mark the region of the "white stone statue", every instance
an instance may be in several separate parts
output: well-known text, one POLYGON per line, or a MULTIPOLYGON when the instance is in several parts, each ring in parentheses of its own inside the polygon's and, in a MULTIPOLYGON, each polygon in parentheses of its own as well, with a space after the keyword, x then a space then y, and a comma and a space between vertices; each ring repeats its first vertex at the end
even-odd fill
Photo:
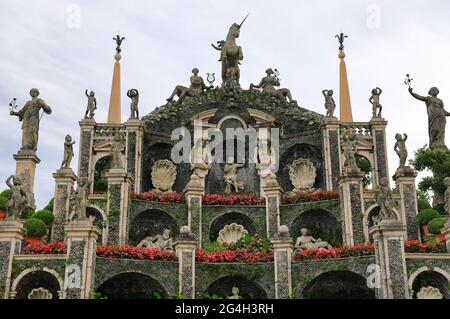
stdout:
POLYGON ((194 145, 189 156, 190 165, 192 173, 190 180, 187 187, 198 187, 205 188, 205 179, 214 161, 209 145, 210 141, 204 140, 199 144, 194 145))
POLYGON ((343 131, 342 139, 341 143, 344 157, 344 161, 343 165, 344 169, 359 169, 356 160, 356 134, 353 132, 351 128, 347 129, 343 131))
POLYGON ((64 155, 62 163, 60 168, 66 168, 66 169, 70 168, 70 166, 72 159, 74 155, 73 148, 74 143, 75 145, 75 141, 72 141, 72 138, 68 133, 65 138, 64 147, 64 155))
POLYGON ((428 286, 426 287, 422 287, 418 293, 417 294, 417 299, 443 299, 444 296, 443 295, 438 288, 432 287, 433 286, 428 286))
POLYGON ((155 162, 152 168, 151 177, 152 183, 156 190, 162 192, 172 192, 172 188, 175 182, 177 174, 176 167, 170 160, 159 160, 155 162))
POLYGON ((232 295, 225 297, 228 299, 242 299, 243 297, 239 295, 239 291, 240 292, 238 287, 232 287, 232 295))
POLYGON ((12 175, 7 178, 6 182, 7 186, 11 189, 11 195, 8 201, 7 205, 7 209, 6 220, 16 220, 20 218, 27 205, 27 198, 26 193, 23 187, 21 179, 12 175))
POLYGON ((120 169, 124 168, 122 159, 122 155, 123 141, 124 141, 123 137, 121 133, 118 133, 114 135, 113 141, 111 144, 111 157, 112 155, 111 168, 114 169, 120 169))
POLYGON ((383 220, 394 220, 398 218, 394 211, 394 202, 391 194, 390 193, 389 184, 387 178, 383 177, 385 178, 381 178, 380 183, 379 189, 375 197, 376 202, 380 208, 379 217, 378 221, 383 220))
POLYGON ((219 234, 217 240, 218 242, 228 244, 233 244, 237 242, 241 237, 249 233, 248 232, 242 225, 235 223, 230 223, 232 224, 225 225, 223 229, 219 231, 219 234))
POLYGON ((229 194, 233 192, 233 189, 237 194, 240 190, 244 189, 244 183, 238 180, 237 175, 237 169, 240 168, 244 167, 244 164, 232 163, 228 162, 230 163, 225 163, 224 170, 224 179, 226 183, 225 192, 225 193, 229 194))
POLYGON ((295 248, 297 251, 301 251, 309 249, 313 249, 324 248, 330 250, 334 248, 327 242, 320 239, 321 238, 316 239, 309 235, 309 231, 307 228, 303 228, 299 231, 301 232, 301 236, 298 237, 295 244, 295 248))
POLYGON ((70 208, 69 217, 69 221, 72 221, 76 219, 87 219, 86 208, 88 204, 88 198, 90 187, 90 183, 87 178, 83 177, 78 180, 77 185, 77 190, 72 189, 69 200, 69 210, 70 208))
POLYGON ((138 245, 138 247, 143 248, 159 248, 163 250, 172 251, 170 252, 174 251, 174 247, 173 249, 174 244, 172 239, 170 235, 171 231, 168 229, 164 229, 163 233, 155 236, 149 236, 143 239, 138 245))
POLYGON ((289 168, 289 175, 291 183, 294 187, 293 192, 301 191, 313 191, 312 187, 314 184, 317 175, 316 173, 316 169, 313 163, 307 159, 299 158, 292 163, 289 168))

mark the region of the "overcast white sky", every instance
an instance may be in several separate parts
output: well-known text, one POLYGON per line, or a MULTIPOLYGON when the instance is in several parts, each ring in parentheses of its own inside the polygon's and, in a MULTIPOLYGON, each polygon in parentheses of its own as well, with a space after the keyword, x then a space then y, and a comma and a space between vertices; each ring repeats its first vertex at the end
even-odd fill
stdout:
POLYGON ((38 152, 41 161, 36 172, 35 193, 38 207, 42 207, 53 195, 54 183, 51 173, 58 168, 62 159, 64 135, 70 133, 76 141, 74 167, 77 163, 79 135, 78 122, 84 114, 86 103, 84 89, 95 90, 98 103, 97 122, 106 122, 113 67, 114 44, 112 37, 119 31, 124 37, 121 66, 122 78, 122 119, 128 118, 129 101, 125 94, 128 88, 138 88, 140 93, 140 111, 143 116, 163 103, 176 84, 188 84, 191 68, 198 67, 202 76, 212 72, 220 74, 218 54, 209 44, 224 38, 231 23, 240 21, 247 13, 252 12, 242 29, 238 43, 243 47, 244 57, 241 68, 241 83, 246 89, 250 83, 259 81, 267 67, 277 68, 281 74, 282 86, 289 88, 302 107, 324 113, 321 90, 325 88, 338 91, 338 45, 334 35, 342 31, 349 35, 345 47, 354 121, 368 121, 371 115, 370 90, 377 85, 382 88, 383 115, 389 122, 387 131, 390 175, 395 171, 399 161, 392 150, 396 131, 410 135, 407 144, 410 153, 428 142, 425 105, 409 96, 403 81, 407 72, 412 74, 415 91, 424 95, 431 86, 439 86, 443 102, 450 101, 450 19, 450 2, 443 0, 411 1, 365 1, 361 0, 333 1, 234 1, 181 0, 121 1, 2 0, 0 15, 0 97, 2 114, 0 124, 0 189, 7 188, 3 181, 16 170, 12 155, 20 148, 21 138, 20 123, 16 117, 9 116, 8 103, 15 96, 21 106, 28 100, 30 87, 38 87, 43 98, 53 109, 53 114, 42 119, 38 152))

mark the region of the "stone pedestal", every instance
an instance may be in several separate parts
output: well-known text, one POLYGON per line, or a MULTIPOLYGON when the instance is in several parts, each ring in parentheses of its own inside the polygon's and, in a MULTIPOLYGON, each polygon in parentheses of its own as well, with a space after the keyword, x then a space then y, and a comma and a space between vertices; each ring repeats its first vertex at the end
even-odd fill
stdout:
POLYGON ((325 172, 326 190, 339 190, 338 176, 340 172, 340 140, 339 131, 341 122, 335 117, 325 117, 322 121, 321 126, 323 147, 324 159, 325 172))
POLYGON ((131 191, 131 185, 133 178, 123 169, 110 169, 110 171, 105 174, 108 184, 107 210, 108 230, 107 241, 108 245, 126 245, 127 233, 128 225, 127 225, 131 191))
POLYGON ((275 299, 288 299, 292 297, 292 285, 291 268, 291 264, 293 249, 293 241, 288 232, 287 226, 281 226, 280 231, 271 241, 273 245, 274 253, 274 266, 275 288, 275 299))
POLYGON ((277 234, 280 223, 280 210, 282 189, 277 185, 272 186, 268 185, 263 188, 266 200, 266 234, 268 238, 273 238, 277 234))
POLYGON ((12 266, 14 255, 20 252, 22 240, 24 239, 24 233, 23 224, 18 221, 10 221, 2 220, 0 223, 0 293, 4 299, 8 299, 11 282, 11 276, 12 266))
POLYGON ((198 186, 188 186, 184 189, 184 195, 186 199, 188 206, 188 226, 192 232, 192 236, 198 241, 200 247, 202 247, 202 202, 203 188, 198 186))
POLYGON ((352 245, 356 243, 365 243, 363 219, 364 213, 363 188, 362 184, 363 174, 359 169, 354 169, 352 170, 347 170, 340 174, 339 178, 340 192, 340 201, 342 216, 342 227, 344 243, 347 244, 352 245))
POLYGON ((393 177, 400 196, 400 214, 403 222, 406 227, 407 238, 418 239, 420 238, 420 234, 419 229, 416 222, 416 216, 418 212, 417 196, 416 192, 415 181, 415 177, 417 176, 417 172, 407 165, 406 167, 397 169, 397 170, 393 177))
POLYGON ((141 180, 141 163, 142 145, 144 129, 144 123, 137 119, 129 119, 124 123, 127 134, 126 141, 126 169, 127 173, 131 175, 136 182, 132 183, 132 190, 137 193, 141 192, 141 186, 139 181, 141 180))
POLYGON ((373 141, 374 149, 375 169, 374 171, 376 176, 373 176, 373 187, 378 187, 380 181, 383 177, 389 180, 388 161, 387 157, 386 136, 385 130, 387 122, 384 118, 380 117, 372 117, 369 123, 371 128, 371 133, 373 141))
POLYGON ((53 175, 55 182, 55 186, 54 205, 53 209, 54 219, 52 227, 51 240, 54 241, 64 241, 64 234, 65 236, 64 227, 68 220, 69 208, 69 200, 74 184, 77 179, 75 173, 69 168, 67 169, 58 169, 53 175))
POLYGON ((449 254, 450 252, 450 218, 449 220, 441 230, 441 233, 444 234, 445 238, 446 245, 447 251, 449 254))
POLYGON ((96 256, 96 242, 101 233, 100 229, 92 224, 91 220, 84 218, 74 220, 66 225, 65 230, 67 234, 67 257, 65 273, 64 286, 67 299, 88 299, 90 295, 93 282, 96 256))
POLYGON ((18 154, 14 154, 13 157, 16 162, 16 171, 15 176, 21 177, 23 183, 26 183, 28 186, 30 191, 33 192, 34 188, 34 183, 36 164, 40 163, 40 159, 36 156, 34 152, 19 151, 18 154))
POLYGON ((378 294, 378 298, 387 299, 407 299, 409 296, 407 278, 407 272, 404 249, 404 241, 405 227, 400 220, 383 220, 369 230, 369 232, 372 236, 374 241, 376 262, 380 269, 380 286, 377 290, 378 294))
POLYGON ((176 239, 175 248, 179 264, 179 271, 178 275, 179 283, 179 293, 181 298, 195 299, 195 250, 197 246, 197 242, 193 235, 189 233, 190 230, 186 232, 180 231, 180 236, 176 239))
POLYGON ((93 181, 93 176, 92 176, 94 169, 92 161, 93 155, 92 157, 93 144, 96 122, 94 119, 83 119, 79 122, 80 128, 79 152, 78 173, 78 177, 83 178, 88 178, 89 181, 93 181))

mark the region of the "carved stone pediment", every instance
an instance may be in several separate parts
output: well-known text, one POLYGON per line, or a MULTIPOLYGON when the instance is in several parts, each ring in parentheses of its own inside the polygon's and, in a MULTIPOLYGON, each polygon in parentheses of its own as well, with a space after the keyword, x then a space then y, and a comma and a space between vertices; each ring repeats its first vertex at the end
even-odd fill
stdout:
POLYGON ((159 160, 155 162, 152 168, 151 175, 152 183, 156 190, 163 192, 171 192, 176 179, 177 172, 176 167, 170 160, 159 160))
POLYGON ((230 224, 226 225, 223 229, 219 231, 219 235, 217 239, 220 243, 231 244, 235 243, 243 236, 249 233, 248 232, 242 225, 234 223, 230 224))
POLYGON ((317 175, 315 166, 312 162, 306 159, 299 158, 292 163, 289 168, 289 175, 291 183, 294 187, 293 191, 306 191, 310 190, 314 184, 317 175))

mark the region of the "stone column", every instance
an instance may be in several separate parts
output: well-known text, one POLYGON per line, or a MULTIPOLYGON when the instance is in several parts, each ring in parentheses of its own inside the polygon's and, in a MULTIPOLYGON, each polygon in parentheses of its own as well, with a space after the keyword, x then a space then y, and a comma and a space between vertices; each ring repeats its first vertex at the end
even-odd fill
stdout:
POLYGON ((194 185, 192 186, 188 184, 184 191, 184 194, 187 202, 188 208, 188 226, 192 232, 192 236, 198 241, 200 247, 202 247, 202 202, 203 188, 197 185, 197 186, 194 185))
POLYGON ((404 249, 404 236, 406 228, 400 220, 383 220, 369 230, 369 232, 372 236, 374 241, 376 262, 380 269, 380 288, 377 289, 378 297, 384 299, 405 299, 409 298, 407 278, 407 272, 404 249))
POLYGON ((266 234, 268 238, 273 238, 278 232, 280 224, 280 212, 281 198, 282 190, 279 185, 274 185, 268 184, 270 185, 264 185, 263 188, 266 200, 266 234))
POLYGON ((407 238, 420 239, 419 230, 416 221, 416 216, 418 212, 417 196, 416 192, 415 181, 415 177, 417 176, 417 172, 407 165, 406 167, 397 169, 396 173, 393 177, 400 195, 400 212, 403 223, 406 227, 407 238))
POLYGON ((123 169, 109 169, 111 170, 104 174, 108 182, 107 212, 108 228, 107 241, 108 245, 125 245, 127 240, 128 218, 129 204, 130 206, 131 185, 133 178, 123 169))
POLYGON ((322 121, 321 128, 322 134, 322 138, 324 157, 325 174, 326 188, 328 190, 339 190, 339 185, 338 178, 340 171, 340 142, 339 131, 341 122, 335 117, 325 117, 322 121))
POLYGON ((134 181, 132 187, 132 191, 137 192, 137 193, 141 192, 141 163, 142 145, 144 130, 144 123, 137 119, 130 119, 124 123, 127 134, 126 141, 126 169, 127 173, 133 177, 134 181))
POLYGON ((65 230, 67 234, 67 257, 64 284, 66 299, 89 299, 94 278, 94 274, 96 257, 96 242, 102 231, 97 227, 92 225, 92 221, 86 218, 74 220, 66 225, 65 230))
POLYGON ((15 254, 20 254, 21 244, 24 238, 24 233, 23 224, 18 221, 2 220, 0 223, 0 292, 4 299, 8 299, 11 283, 11 276, 13 260, 15 254))
POLYGON ((371 127, 371 133, 373 141, 374 149, 375 170, 376 176, 373 176, 373 186, 378 187, 380 180, 384 177, 389 180, 388 161, 387 157, 386 138, 385 129, 387 124, 386 120, 380 117, 372 117, 369 123, 371 127))
POLYGON ((92 173, 94 170, 92 159, 93 143, 96 123, 94 119, 84 119, 79 122, 80 128, 80 137, 79 152, 78 173, 78 177, 82 178, 86 178, 93 183, 93 178, 92 173))
POLYGON ((175 248, 179 265, 179 271, 178 275, 179 283, 179 291, 180 297, 190 299, 195 299, 195 253, 197 242, 194 236, 192 235, 188 226, 183 226, 180 230, 180 236, 176 239, 175 248))
POLYGON ((279 227, 279 231, 271 241, 273 245, 274 253, 274 265, 275 287, 275 299, 287 299, 291 298, 292 294, 291 259, 292 261, 293 246, 293 242, 290 236, 289 231, 287 226, 283 225, 279 227))
POLYGON ((365 243, 363 220, 364 212, 363 189, 362 183, 363 177, 363 173, 358 169, 354 169, 352 170, 347 170, 342 173, 339 178, 340 192, 340 201, 342 216, 342 227, 344 238, 344 243, 347 244, 352 245, 356 243, 365 243))
POLYGON ((58 169, 53 175, 55 182, 54 209, 53 207, 54 220, 52 226, 51 241, 64 241, 64 227, 68 219, 69 204, 69 200, 71 192, 73 188, 74 183, 77 179, 75 173, 70 169, 58 169))
POLYGON ((441 230, 441 233, 444 234, 445 238, 446 245, 447 251, 449 254, 450 252, 450 218, 449 220, 441 230))

